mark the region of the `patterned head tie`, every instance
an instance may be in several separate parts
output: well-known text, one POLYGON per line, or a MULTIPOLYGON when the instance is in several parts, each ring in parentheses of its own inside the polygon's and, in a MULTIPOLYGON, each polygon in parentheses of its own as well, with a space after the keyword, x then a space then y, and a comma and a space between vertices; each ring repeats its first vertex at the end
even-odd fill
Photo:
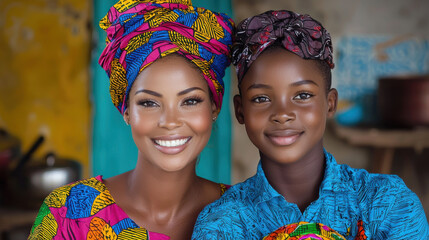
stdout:
POLYGON ((347 240, 343 236, 334 230, 325 225, 318 223, 299 222, 284 226, 278 229, 267 236, 264 237, 263 240, 298 240, 302 239, 309 240, 347 240))
POLYGON ((123 115, 126 108, 128 94, 134 81, 140 72, 158 59, 173 53, 179 54, 195 64, 201 71, 208 84, 215 103, 219 111, 221 107, 224 89, 224 83, 222 79, 225 74, 225 70, 230 63, 230 50, 232 43, 233 20, 223 13, 216 13, 206 9, 193 7, 190 0, 121 0, 114 5, 100 22, 100 27, 107 32, 106 47, 99 58, 99 63, 107 73, 110 79, 110 92, 113 103, 123 115))
POLYGON ((334 66, 332 53, 333 53, 331 38, 326 29, 317 21, 312 18, 308 15, 302 15, 286 10, 280 11, 269 11, 246 19, 239 23, 236 30, 234 44, 232 50, 232 55, 233 63, 236 67, 239 84, 251 65, 265 49, 277 42, 283 47, 289 51, 294 53, 305 59, 317 59, 326 61, 332 70, 334 66))

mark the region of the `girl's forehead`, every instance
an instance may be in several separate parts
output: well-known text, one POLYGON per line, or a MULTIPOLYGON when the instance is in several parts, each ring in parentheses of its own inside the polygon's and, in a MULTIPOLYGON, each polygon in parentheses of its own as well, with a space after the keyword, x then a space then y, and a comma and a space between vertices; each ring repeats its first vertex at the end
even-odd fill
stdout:
POLYGON ((240 85, 242 86, 256 83, 260 84, 267 83, 281 85, 282 82, 290 82, 302 80, 319 80, 323 79, 323 75, 319 70, 315 61, 316 60, 309 60, 303 59, 297 55, 283 49, 278 49, 276 50, 268 51, 260 55, 253 63, 250 67, 248 72, 245 75, 240 85))

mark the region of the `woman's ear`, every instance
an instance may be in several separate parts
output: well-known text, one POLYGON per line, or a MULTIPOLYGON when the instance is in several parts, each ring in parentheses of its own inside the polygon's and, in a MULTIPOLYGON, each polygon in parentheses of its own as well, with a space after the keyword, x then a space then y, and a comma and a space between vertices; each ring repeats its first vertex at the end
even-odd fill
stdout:
POLYGON ((212 101, 212 107, 211 105, 212 109, 212 118, 213 122, 217 119, 219 112, 219 111, 214 101, 212 101))
POLYGON ((244 124, 244 116, 243 111, 242 100, 241 95, 235 95, 233 99, 234 105, 235 115, 237 120, 240 124, 244 124))
POLYGON ((124 111, 123 118, 124 120, 127 125, 129 125, 129 117, 128 108, 124 111))
POLYGON ((328 105, 328 116, 329 118, 333 117, 337 109, 338 95, 338 93, 336 89, 335 88, 331 88, 328 93, 327 99, 328 105))

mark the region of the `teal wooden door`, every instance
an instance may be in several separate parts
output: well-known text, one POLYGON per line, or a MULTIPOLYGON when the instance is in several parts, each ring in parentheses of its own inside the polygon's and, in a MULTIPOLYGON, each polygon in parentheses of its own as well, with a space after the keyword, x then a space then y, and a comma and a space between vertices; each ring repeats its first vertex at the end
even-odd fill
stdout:
MULTIPOLYGON (((102 175, 106 178, 128 171, 135 167, 137 156, 137 149, 133 141, 129 127, 125 125, 121 115, 113 105, 110 99, 109 90, 109 80, 105 72, 98 64, 98 59, 105 45, 105 32, 99 28, 98 24, 99 20, 103 18, 109 9, 116 1, 108 0, 94 0, 94 28, 95 46, 91 63, 92 73, 93 128, 92 143, 92 175, 102 175)), ((223 102, 223 107, 214 127, 209 143, 203 151, 200 157, 197 168, 197 174, 201 176, 216 182, 221 182, 229 184, 231 180, 231 143, 232 139, 230 105, 230 90, 231 74, 229 68, 224 76, 225 86, 225 96, 223 102)), ((231 0, 194 0, 192 5, 210 9, 214 11, 221 11, 231 16, 232 12, 231 5, 231 0)))

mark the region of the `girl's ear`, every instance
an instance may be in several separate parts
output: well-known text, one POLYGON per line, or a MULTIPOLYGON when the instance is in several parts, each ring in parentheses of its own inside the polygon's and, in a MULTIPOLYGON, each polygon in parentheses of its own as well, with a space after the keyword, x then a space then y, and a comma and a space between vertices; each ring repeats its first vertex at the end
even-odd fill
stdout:
POLYGON ((338 95, 338 93, 336 89, 335 88, 331 88, 328 93, 327 99, 328 103, 328 116, 329 118, 333 117, 337 109, 338 95))
POLYGON ((240 95, 235 95, 233 99, 234 104, 235 114, 237 120, 240 124, 244 124, 244 116, 243 112, 242 99, 240 95))
POLYGON ((126 124, 129 125, 129 117, 128 108, 126 108, 125 112, 124 110, 123 118, 126 124))

